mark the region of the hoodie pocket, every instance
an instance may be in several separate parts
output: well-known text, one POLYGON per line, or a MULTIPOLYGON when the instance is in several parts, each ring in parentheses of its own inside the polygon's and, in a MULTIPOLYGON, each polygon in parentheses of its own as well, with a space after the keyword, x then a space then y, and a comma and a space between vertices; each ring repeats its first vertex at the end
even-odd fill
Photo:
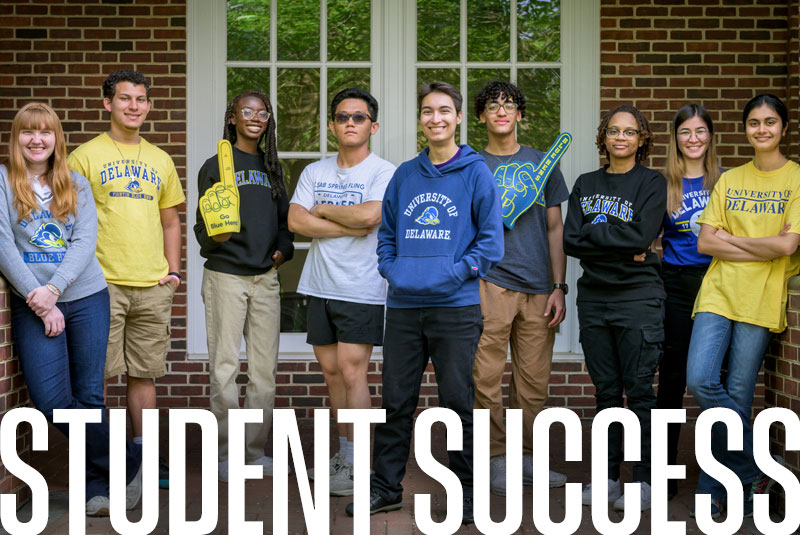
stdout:
POLYGON ((445 296, 452 295, 458 291, 462 283, 461 279, 457 276, 452 256, 447 255, 437 256, 398 256, 387 277, 394 294, 400 296, 445 296))

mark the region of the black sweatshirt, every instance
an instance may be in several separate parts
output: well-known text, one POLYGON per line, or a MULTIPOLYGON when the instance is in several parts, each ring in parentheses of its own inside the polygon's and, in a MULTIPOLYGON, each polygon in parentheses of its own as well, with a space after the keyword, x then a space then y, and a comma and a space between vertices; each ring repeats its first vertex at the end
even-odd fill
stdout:
MULTIPOLYGON (((292 258, 294 250, 293 241, 294 237, 288 228, 288 196, 284 191, 279 198, 273 199, 262 154, 248 154, 233 146, 234 171, 239 192, 241 229, 239 233, 234 233, 228 241, 219 243, 209 237, 198 206, 194 231, 201 248, 200 255, 207 259, 205 267, 213 271, 244 276, 250 276, 266 273, 273 265, 272 254, 280 249, 286 262, 292 258)), ((198 175, 198 193, 201 197, 207 190, 220 180, 217 154, 205 161, 198 175)))
POLYGON ((606 167, 581 175, 577 180, 570 196, 564 231, 564 247, 566 254, 580 259, 584 273, 578 282, 578 301, 623 301, 666 297, 660 275, 660 261, 657 254, 647 249, 658 235, 666 209, 666 180, 658 171, 637 164, 625 174, 609 174, 606 167), (647 251, 645 262, 634 262, 633 256, 647 251))

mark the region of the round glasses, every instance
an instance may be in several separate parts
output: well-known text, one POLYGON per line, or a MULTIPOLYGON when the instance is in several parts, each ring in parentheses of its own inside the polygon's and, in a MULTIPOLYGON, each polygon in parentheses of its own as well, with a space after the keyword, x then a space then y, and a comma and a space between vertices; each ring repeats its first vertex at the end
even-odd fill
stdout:
POLYGON ((502 106, 506 112, 511 113, 517 110, 518 106, 515 102, 511 101, 506 101, 501 105, 498 101, 493 101, 486 104, 485 108, 488 112, 493 113, 497 113, 502 106))
POLYGON ((246 120, 251 120, 255 117, 257 117, 258 121, 265 123, 268 122, 270 116, 269 112, 265 110, 261 110, 257 112, 253 109, 249 107, 242 107, 241 110, 242 117, 246 120))
POLYGON ((626 138, 632 138, 638 135, 641 131, 634 129, 628 129, 622 130, 612 127, 608 127, 610 128, 605 128, 605 133, 608 138, 615 138, 622 132, 626 138))
POLYGON ((694 135, 696 139, 701 140, 705 140, 709 137, 710 133, 708 129, 704 128, 698 128, 693 131, 688 129, 677 131, 677 137, 683 140, 688 140, 694 135))

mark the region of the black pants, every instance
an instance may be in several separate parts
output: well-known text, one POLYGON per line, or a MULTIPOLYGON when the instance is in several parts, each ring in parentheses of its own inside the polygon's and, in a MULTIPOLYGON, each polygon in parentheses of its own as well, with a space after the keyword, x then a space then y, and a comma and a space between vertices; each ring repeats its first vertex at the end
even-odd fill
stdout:
POLYGON ((386 409, 386 422, 376 426, 373 450, 373 466, 372 487, 383 497, 393 501, 402 496, 401 482, 405 474, 410 448, 414 414, 418 404, 421 380, 429 359, 433 362, 438 388, 439 406, 448 408, 459 414, 463 429, 463 450, 448 452, 449 467, 460 479, 465 496, 472 496, 473 417, 474 387, 472 371, 476 349, 483 328, 480 305, 462 307, 414 308, 387 308, 384 347, 382 408, 386 409))
MULTIPOLYGON (((651 434, 651 410, 656 408, 656 398, 653 388, 653 378, 662 353, 664 306, 662 298, 619 302, 577 302, 580 327, 580 339, 589 373, 596 389, 595 397, 598 411, 613 407, 623 407, 623 392, 627 398, 627 405, 638 417, 641 428, 641 458, 633 467, 633 481, 650 482, 651 434)), ((608 478, 618 480, 623 455, 622 444, 623 433, 622 424, 610 425, 608 451, 608 478)))
MULTIPOLYGON (((657 409, 682 409, 686 386, 686 374, 688 351, 691 338, 693 322, 691 316, 695 300, 706 271, 706 267, 680 266, 664 264, 662 268, 662 276, 666 293, 664 330, 665 334, 664 352, 659 369, 659 384, 657 398, 657 409)), ((668 424, 668 464, 676 464, 681 424, 668 424)))

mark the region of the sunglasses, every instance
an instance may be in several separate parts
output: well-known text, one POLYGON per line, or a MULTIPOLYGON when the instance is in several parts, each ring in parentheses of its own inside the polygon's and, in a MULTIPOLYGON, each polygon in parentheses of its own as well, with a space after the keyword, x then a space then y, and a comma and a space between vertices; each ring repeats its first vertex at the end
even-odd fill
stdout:
POLYGON ((339 112, 341 113, 336 113, 333 117, 334 121, 339 124, 345 124, 352 118, 354 124, 359 125, 364 123, 368 118, 370 121, 374 121, 370 116, 361 112, 356 112, 351 114, 343 112, 339 112))

